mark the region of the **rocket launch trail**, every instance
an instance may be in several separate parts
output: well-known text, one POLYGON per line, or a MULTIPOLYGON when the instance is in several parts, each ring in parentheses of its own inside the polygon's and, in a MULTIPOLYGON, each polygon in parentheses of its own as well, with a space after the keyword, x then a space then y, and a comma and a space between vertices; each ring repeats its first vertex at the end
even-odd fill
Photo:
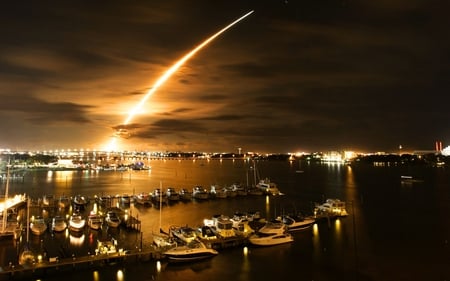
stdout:
POLYGON ((158 90, 158 88, 166 82, 181 66, 198 52, 216 38, 233 26, 247 17, 255 11, 252 10, 234 21, 223 28, 190 51, 169 68, 155 83, 140 101, 129 113, 128 116, 123 123, 123 125, 129 124, 135 115, 139 112, 142 107, 146 102, 150 96, 158 90))

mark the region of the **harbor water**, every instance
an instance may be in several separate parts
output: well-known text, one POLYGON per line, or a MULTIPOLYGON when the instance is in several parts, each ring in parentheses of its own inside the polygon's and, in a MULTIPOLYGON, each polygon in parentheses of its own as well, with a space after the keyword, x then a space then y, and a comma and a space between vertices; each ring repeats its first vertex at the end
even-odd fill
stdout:
MULTIPOLYGON (((231 216, 237 212, 260 212, 261 216, 270 219, 285 213, 300 212, 311 215, 315 202, 319 203, 329 198, 337 198, 346 202, 349 215, 343 218, 318 222, 310 228, 293 232, 294 242, 270 247, 241 246, 219 250, 219 256, 204 261, 178 265, 156 260, 116 263, 99 266, 76 266, 32 274, 33 280, 141 280, 184 280, 207 281, 297 280, 450 280, 450 171, 442 167, 405 167, 385 165, 375 166, 312 163, 293 161, 258 161, 257 166, 258 176, 276 182, 283 196, 238 196, 234 198, 182 202, 161 206, 144 206, 131 203, 124 210, 141 221, 141 231, 123 229, 86 232, 80 238, 51 234, 50 230, 41 236, 29 235, 28 244, 37 250, 45 248, 47 254, 78 257, 90 254, 94 251, 97 240, 114 240, 125 249, 136 248, 152 244, 153 234, 176 225, 200 226, 204 219, 220 214, 231 216), (412 176, 414 180, 402 181, 402 175, 412 176)), ((192 189, 197 184, 209 189, 212 184, 224 186, 237 182, 253 184, 255 176, 254 163, 246 160, 173 160, 155 159, 148 162, 149 170, 109 171, 27 171, 22 180, 10 181, 9 194, 26 194, 35 200, 51 194, 56 198, 61 195, 73 196, 79 194, 89 198, 105 195, 131 195, 168 187, 192 189)), ((0 266, 5 267, 15 262, 25 243, 26 236, 22 233, 22 239, 16 242, 1 241, 0 266)), ((31 216, 43 215, 41 208, 31 208, 31 216)), ((54 215, 51 210, 46 216, 54 215)))

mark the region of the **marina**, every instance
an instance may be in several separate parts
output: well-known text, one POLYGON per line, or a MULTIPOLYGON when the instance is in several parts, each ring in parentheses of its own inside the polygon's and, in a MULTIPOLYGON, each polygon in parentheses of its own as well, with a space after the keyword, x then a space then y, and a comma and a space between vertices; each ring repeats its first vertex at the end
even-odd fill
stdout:
MULTIPOLYGON (((48 178, 48 173, 28 174, 24 183, 15 183, 11 186, 12 194, 26 194, 30 204, 30 218, 43 217, 49 226, 43 234, 37 235, 26 231, 26 200, 14 207, 21 226, 18 239, 10 238, 1 242, 3 253, 0 265, 3 279, 24 279, 57 280, 63 276, 69 280, 78 280, 96 272, 101 276, 99 280, 111 280, 111 273, 120 270, 130 278, 171 280, 177 272, 184 272, 200 280, 208 280, 212 273, 227 276, 223 269, 224 264, 233 265, 234 270, 240 270, 239 265, 251 262, 249 275, 261 278, 272 273, 271 266, 267 263, 275 257, 284 263, 293 266, 293 261, 304 265, 307 275, 299 280, 322 279, 317 277, 324 273, 317 266, 339 265, 339 269, 327 269, 335 276, 349 280, 358 272, 358 280, 365 280, 363 276, 376 274, 387 269, 370 269, 367 264, 369 243, 364 225, 374 219, 361 213, 364 208, 374 208, 372 198, 381 198, 386 206, 396 206, 394 200, 384 196, 386 189, 380 195, 361 198, 328 189, 305 188, 308 182, 301 179, 311 176, 311 171, 303 164, 304 173, 296 174, 297 167, 290 168, 280 163, 267 163, 272 169, 271 181, 276 182, 282 195, 252 195, 221 198, 213 197, 203 201, 192 198, 164 204, 138 203, 136 195, 146 192, 150 193, 157 186, 164 191, 168 188, 192 190, 195 185, 208 186, 208 182, 218 183, 222 186, 231 186, 239 176, 229 172, 243 170, 241 164, 213 162, 209 164, 189 161, 181 162, 187 170, 195 168, 201 171, 201 177, 193 176, 186 177, 183 173, 165 168, 163 163, 153 161, 151 171, 132 172, 130 177, 114 171, 105 171, 101 174, 73 172, 69 181, 64 173, 51 174, 57 187, 49 187, 40 180, 48 178), (172 237, 169 230, 182 226, 191 227, 197 238, 209 249, 215 250, 219 253, 208 258, 185 262, 172 262, 164 255, 167 250, 185 244, 172 237), (249 236, 270 220, 281 220, 294 228, 287 231, 294 241, 270 246, 261 246, 250 243, 249 236), (52 226, 56 216, 68 223, 70 215, 78 211, 87 220, 83 231, 57 230, 52 226), (103 217, 109 209, 116 211, 122 221, 119 227, 109 227, 104 219, 98 230, 89 227, 88 218, 92 212, 103 217), (80 211, 72 201, 76 195, 81 195, 88 202, 80 211), (329 203, 345 207, 345 212, 324 213, 329 203), (227 166, 227 178, 218 178, 220 168, 204 167, 222 165, 227 166), (289 183, 284 177, 289 177, 302 184, 300 188, 289 183), (130 194, 130 203, 122 199, 124 194, 130 194), (287 222, 288 217, 294 219, 297 224, 287 222), (265 274, 255 269, 262 267, 265 274), (27 262, 21 263, 22 255, 27 262), (286 173, 278 171, 281 166, 286 173), (246 229, 249 235, 242 235, 246 229), (309 225, 312 216, 314 223, 309 225)), ((398 175, 396 183, 400 191, 406 194, 411 190, 417 190, 425 182, 429 182, 425 176, 423 182, 414 183, 407 190, 401 183, 398 175)), ((390 242, 389 248, 384 249, 384 244, 377 244, 377 248, 385 251, 399 248, 390 242)), ((445 254, 445 247, 432 246, 434 252, 445 254)), ((377 208, 376 218, 379 212, 385 216, 393 215, 386 210, 377 208)), ((179 169, 180 162, 174 161, 170 165, 179 169)), ((389 224, 390 229, 396 229, 396 224, 389 224)), ((320 172, 326 167, 314 167, 320 172)), ((322 280, 332 280, 331 275, 322 280)), ((402 247, 402 251, 408 251, 408 247, 402 247)), ((439 273, 438 262, 435 268, 439 273)), ((379 235, 375 229, 372 234, 379 235)), ((416 217, 422 215, 416 212, 416 217)))

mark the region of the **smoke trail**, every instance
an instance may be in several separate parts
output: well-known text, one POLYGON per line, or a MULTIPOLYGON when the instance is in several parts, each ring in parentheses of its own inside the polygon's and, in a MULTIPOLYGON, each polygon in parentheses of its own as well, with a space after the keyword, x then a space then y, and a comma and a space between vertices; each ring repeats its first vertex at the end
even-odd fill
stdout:
POLYGON ((128 117, 124 121, 123 125, 129 124, 133 118, 146 102, 151 95, 166 81, 188 60, 192 57, 204 47, 217 37, 236 24, 254 12, 253 10, 252 10, 234 21, 207 39, 185 55, 167 70, 156 82, 146 94, 142 99, 129 113, 128 117))

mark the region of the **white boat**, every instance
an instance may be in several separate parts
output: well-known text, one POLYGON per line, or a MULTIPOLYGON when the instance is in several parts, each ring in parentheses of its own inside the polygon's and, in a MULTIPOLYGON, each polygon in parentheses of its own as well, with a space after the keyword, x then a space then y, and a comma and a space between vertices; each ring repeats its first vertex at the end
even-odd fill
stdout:
POLYGON ((33 221, 30 224, 30 228, 33 234, 38 235, 42 235, 47 229, 47 224, 44 219, 44 218, 37 216, 39 217, 35 217, 33 221))
POLYGON ((209 199, 210 196, 208 191, 204 188, 201 186, 195 186, 193 189, 192 193, 192 197, 195 199, 204 200, 209 199))
POLYGON ((258 188, 262 190, 265 194, 272 195, 281 195, 281 193, 278 188, 276 184, 268 179, 269 178, 264 178, 266 179, 261 179, 257 185, 255 186, 258 188))
POLYGON ((56 216, 52 219, 52 223, 51 225, 52 231, 57 232, 61 232, 67 229, 67 223, 63 216, 56 216))
POLYGON ((315 211, 314 209, 315 216, 322 216, 322 215, 334 217, 341 217, 348 216, 348 213, 346 209, 346 203, 338 199, 327 199, 324 203, 315 205, 315 211))
POLYGON ((86 221, 82 216, 81 214, 77 213, 73 213, 69 220, 69 230, 76 232, 80 232, 83 231, 86 225, 86 221))
POLYGON ((96 230, 102 229, 101 228, 103 224, 103 219, 101 215, 94 213, 96 212, 91 212, 88 217, 88 225, 91 229, 96 230))
POLYGON ((117 213, 113 211, 108 211, 106 216, 105 220, 109 227, 111 227, 116 228, 120 226, 121 222, 121 220, 117 213))
POLYGON ((279 221, 268 221, 265 225, 256 232, 249 237, 249 242, 254 245, 261 246, 270 246, 294 242, 293 236, 289 232, 288 234, 287 228, 285 224, 279 221))
POLYGON ((197 238, 195 229, 188 226, 171 226, 170 229, 170 234, 174 237, 185 243, 189 243, 193 241, 197 238))
POLYGON ((316 221, 317 220, 313 217, 305 217, 301 215, 284 215, 276 219, 282 222, 287 226, 287 230, 290 231, 300 230, 308 228, 312 226, 316 221))
POLYGON ((209 219, 204 219, 204 225, 207 226, 212 227, 212 229, 215 233, 217 237, 224 238, 228 238, 235 237, 237 236, 235 231, 233 227, 233 222, 228 216, 222 215, 216 215, 209 219))
POLYGON ((205 244, 198 240, 193 241, 185 245, 177 246, 163 252, 163 255, 167 258, 169 262, 192 262, 211 258, 218 255, 218 251, 214 249, 206 247, 205 244))

